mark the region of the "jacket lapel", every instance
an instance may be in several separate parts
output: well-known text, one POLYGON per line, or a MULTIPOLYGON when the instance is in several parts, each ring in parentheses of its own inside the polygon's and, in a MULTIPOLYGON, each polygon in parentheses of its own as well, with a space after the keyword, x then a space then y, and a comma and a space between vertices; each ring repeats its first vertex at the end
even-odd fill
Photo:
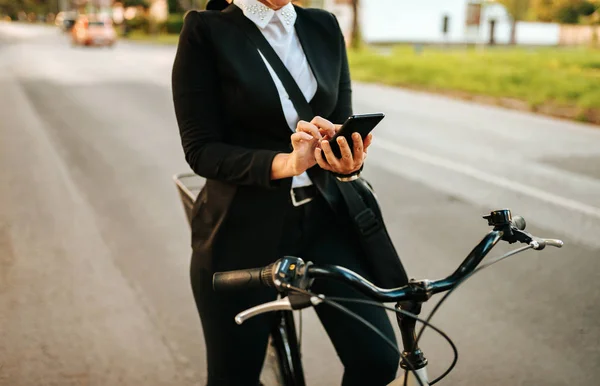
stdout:
POLYGON ((250 73, 255 77, 259 78, 257 83, 268 86, 264 87, 265 97, 269 98, 272 102, 270 103, 277 112, 280 121, 276 125, 286 129, 278 132, 290 136, 290 130, 282 107, 278 90, 276 85, 266 65, 255 44, 240 27, 237 23, 250 23, 252 28, 257 28, 252 21, 248 19, 244 16, 243 11, 233 3, 221 12, 226 16, 232 19, 232 27, 239 29, 241 33, 245 36, 251 52, 251 58, 247 63, 249 69, 254 69, 250 73))
POLYGON ((314 111, 315 115, 323 115, 319 108, 321 104, 319 102, 324 86, 324 75, 328 64, 326 60, 322 60, 324 49, 319 45, 324 36, 319 36, 316 30, 310 26, 310 21, 305 17, 304 10, 298 6, 294 6, 297 13, 295 28, 300 42, 307 59, 307 61, 317 81, 317 91, 313 99, 309 102, 314 111))
MULTIPOLYGON (((310 21, 306 19, 302 9, 295 6, 297 13, 297 17, 295 25, 295 29, 309 64, 317 82, 317 91, 313 99, 309 102, 315 115, 325 115, 319 107, 322 106, 320 99, 325 97, 325 90, 328 86, 324 83, 326 71, 329 64, 327 60, 323 60, 323 52, 326 52, 327 47, 320 45, 322 37, 311 28, 310 21)), ((340 196, 334 179, 331 174, 322 170, 319 166, 315 166, 307 171, 310 177, 334 211, 338 212, 340 203, 340 196)), ((260 76, 272 86, 269 88, 273 98, 273 103, 276 103, 281 118, 283 123, 282 126, 286 128, 286 136, 290 133, 280 101, 278 91, 274 81, 269 72, 253 41, 248 37, 248 43, 255 49, 256 53, 253 59, 253 64, 260 68, 260 76)), ((252 22, 244 16, 242 10, 233 4, 221 12, 232 18, 242 18, 244 22, 252 22)), ((235 28, 240 28, 234 21, 233 23, 235 28)))

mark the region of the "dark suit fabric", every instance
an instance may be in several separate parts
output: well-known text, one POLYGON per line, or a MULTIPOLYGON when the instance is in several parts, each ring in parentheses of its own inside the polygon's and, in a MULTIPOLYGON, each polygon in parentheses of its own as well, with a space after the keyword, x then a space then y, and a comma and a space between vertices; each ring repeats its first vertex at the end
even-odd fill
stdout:
MULTIPOLYGON (((237 294, 215 294, 210 287, 210 277, 214 271, 264 266, 274 261, 284 252, 290 253, 300 246, 291 239, 297 236, 291 229, 298 225, 298 216, 286 217, 285 213, 322 207, 322 214, 314 213, 301 219, 316 227, 339 225, 345 211, 333 176, 317 167, 310 169, 309 175, 321 193, 318 199, 300 208, 291 206, 290 191, 292 179, 270 180, 271 163, 278 153, 290 151, 290 130, 285 119, 275 84, 255 46, 233 22, 231 17, 245 17, 234 5, 224 12, 214 11, 191 12, 186 15, 178 46, 172 74, 172 88, 175 110, 185 157, 193 171, 206 179, 206 184, 200 193, 193 210, 192 227, 192 283, 207 342, 210 385, 254 385, 262 362, 268 332, 265 322, 270 316, 258 318, 241 327, 234 324, 233 317, 239 311, 275 297, 274 291, 266 290, 237 294), (235 357, 235 346, 243 344, 252 348, 237 351, 243 353, 235 357), (237 336, 236 340, 229 340, 228 336, 237 336)), ((335 16, 322 10, 297 8, 297 18, 295 28, 318 84, 317 92, 310 103, 314 113, 336 123, 342 123, 351 113, 351 86, 344 40, 335 16)), ((321 247, 317 238, 305 240, 313 248, 299 251, 311 254, 324 263, 333 259, 341 265, 352 266, 368 275, 362 268, 360 247, 349 242, 354 238, 346 222, 345 232, 330 231, 320 236, 327 239, 326 246, 321 247), (342 258, 341 250, 346 250, 347 258, 342 258)), ((398 356, 386 352, 384 344, 374 338, 360 346, 360 336, 370 336, 366 329, 357 327, 347 339, 356 346, 346 347, 341 340, 332 338, 343 363, 359 363, 357 357, 372 365, 372 358, 381 358, 380 363, 388 363, 388 373, 396 370, 398 364, 390 365, 398 356), (366 356, 368 345, 381 349, 381 355, 366 356)), ((318 313, 332 336, 333 324, 348 326, 355 325, 340 314, 327 317, 328 310, 318 313)), ((370 308, 361 310, 361 314, 381 320, 385 312, 370 308)), ((382 322, 381 327, 394 337, 389 322, 382 322)))

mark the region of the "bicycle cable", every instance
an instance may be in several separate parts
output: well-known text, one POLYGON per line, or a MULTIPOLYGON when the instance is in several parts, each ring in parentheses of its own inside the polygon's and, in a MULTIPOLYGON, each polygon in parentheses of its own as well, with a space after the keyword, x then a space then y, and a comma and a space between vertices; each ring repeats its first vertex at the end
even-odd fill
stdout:
MULTIPOLYGON (((415 345, 417 345, 426 328, 431 326, 430 321, 446 299, 463 283, 469 278, 475 274, 488 267, 507 258, 534 247, 531 245, 527 245, 509 252, 497 258, 493 259, 489 262, 479 267, 458 281, 451 290, 446 293, 434 307, 426 319, 427 323, 424 323, 419 332, 416 339, 415 345)), ((433 385, 447 376, 452 369, 451 368, 437 378, 430 382, 430 385, 433 385)))
POLYGON ((454 368, 458 360, 458 350, 455 344, 447 334, 442 330, 434 325, 412 313, 408 312, 404 310, 384 305, 375 301, 362 299, 343 298, 335 297, 330 297, 327 299, 342 302, 350 302, 367 304, 378 307, 398 313, 400 313, 414 319, 419 322, 429 327, 435 331, 446 340, 452 349, 453 353, 453 358, 452 362, 442 375, 445 376, 451 372, 454 368))
POLYGON ((354 318, 365 325, 383 339, 407 364, 410 369, 414 374, 420 386, 425 386, 418 375, 414 366, 402 352, 397 347, 397 346, 376 327, 359 315, 348 309, 342 305, 325 297, 300 288, 295 287, 288 284, 285 288, 301 293, 305 295, 318 298, 324 303, 336 308, 341 311, 354 318))
POLYGON ((297 340, 298 342, 298 350, 301 355, 302 341, 303 325, 302 314, 302 310, 300 310, 298 311, 299 321, 299 331, 297 340))

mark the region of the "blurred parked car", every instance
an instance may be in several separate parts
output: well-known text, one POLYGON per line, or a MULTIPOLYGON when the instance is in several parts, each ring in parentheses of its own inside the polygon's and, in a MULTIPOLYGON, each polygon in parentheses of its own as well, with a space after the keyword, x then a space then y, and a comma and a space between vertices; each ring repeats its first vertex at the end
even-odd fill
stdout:
POLYGON ((72 36, 73 45, 84 45, 88 46, 92 45, 113 46, 117 39, 117 33, 110 18, 99 18, 89 15, 80 15, 77 19, 71 32, 72 36))
POLYGON ((55 21, 55 25, 59 27, 62 30, 66 32, 70 32, 75 23, 77 17, 77 13, 72 11, 68 12, 60 11, 56 16, 55 21))

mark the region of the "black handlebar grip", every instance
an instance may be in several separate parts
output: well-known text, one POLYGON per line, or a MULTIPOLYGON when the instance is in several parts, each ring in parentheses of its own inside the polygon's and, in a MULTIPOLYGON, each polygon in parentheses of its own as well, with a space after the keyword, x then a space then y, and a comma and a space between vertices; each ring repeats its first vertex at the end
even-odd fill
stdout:
POLYGON ((526 223, 524 218, 520 216, 516 216, 512 217, 512 222, 515 227, 520 230, 524 230, 526 227, 526 223))
POLYGON ((213 289, 216 291, 239 290, 263 287, 272 287, 273 285, 272 273, 273 265, 266 266, 268 267, 221 272, 216 272, 213 276, 213 289))
POLYGON ((262 268, 255 268, 251 269, 223 272, 218 272, 213 275, 213 289, 216 291, 237 290, 262 287, 262 283, 261 276, 262 268))

